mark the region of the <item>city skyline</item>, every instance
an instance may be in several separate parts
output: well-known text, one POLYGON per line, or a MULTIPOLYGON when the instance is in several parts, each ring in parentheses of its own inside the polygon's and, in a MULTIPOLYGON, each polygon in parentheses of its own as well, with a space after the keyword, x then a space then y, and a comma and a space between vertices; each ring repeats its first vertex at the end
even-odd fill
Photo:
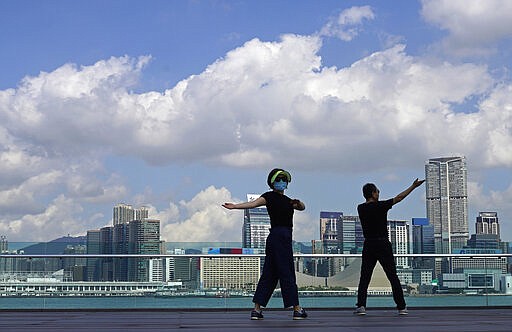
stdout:
MULTIPOLYGON (((221 203, 244 201, 247 191, 260 194, 268 190, 265 177, 274 166, 289 170, 293 177, 286 194, 304 201, 307 209, 295 215, 294 239, 305 242, 317 234, 316 222, 320 211, 340 211, 355 216, 364 183, 373 181, 381 190, 381 198, 391 198, 422 175, 427 159, 465 155, 468 169, 467 190, 469 229, 473 233, 474 221, 480 211, 497 211, 502 239, 512 239, 512 206, 507 202, 512 193, 512 93, 509 55, 512 50, 512 2, 503 0, 473 1, 449 0, 345 1, 329 0, 237 1, 93 0, 63 1, 8 0, 0 2, 1 77, 0 84, 0 233, 12 241, 48 241, 58 235, 81 235, 85 229, 98 229, 111 224, 111 205, 129 201, 138 206, 146 206, 149 214, 161 221, 162 236, 169 241, 239 240, 242 212, 222 209, 221 203)), ((425 191, 416 191, 403 204, 392 209, 388 217, 397 220, 426 217, 425 191)))

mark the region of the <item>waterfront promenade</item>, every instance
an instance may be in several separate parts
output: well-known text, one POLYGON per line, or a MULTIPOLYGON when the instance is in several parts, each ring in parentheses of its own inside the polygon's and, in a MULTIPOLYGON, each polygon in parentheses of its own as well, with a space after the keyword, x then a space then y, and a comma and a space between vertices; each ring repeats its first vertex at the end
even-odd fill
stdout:
POLYGON ((196 332, 207 331, 341 331, 419 332, 426 331, 446 332, 455 331, 459 332, 484 331, 512 331, 512 307, 503 307, 439 308, 410 308, 409 316, 400 316, 391 308, 369 309, 367 316, 355 316, 349 309, 313 309, 307 310, 310 316, 307 320, 293 321, 289 310, 272 309, 265 311, 265 319, 261 321, 250 321, 248 310, 230 309, 198 310, 182 309, 78 310, 0 310, 0 332, 15 331, 168 331, 187 330, 196 332))

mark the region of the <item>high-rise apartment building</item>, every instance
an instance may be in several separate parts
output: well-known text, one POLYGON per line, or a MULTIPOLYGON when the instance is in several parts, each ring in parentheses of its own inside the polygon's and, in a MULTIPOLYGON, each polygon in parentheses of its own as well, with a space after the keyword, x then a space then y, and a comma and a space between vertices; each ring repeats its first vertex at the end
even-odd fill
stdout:
MULTIPOLYGON (((268 212, 265 206, 244 210, 244 220, 242 234, 242 244, 243 248, 252 248, 264 250, 265 249, 266 239, 270 232, 269 230, 271 226, 268 212)), ((247 200, 250 201, 257 199, 261 195, 251 194, 247 194, 247 200)))
POLYGON ((144 206, 138 207, 140 208, 135 209, 135 219, 133 220, 143 220, 149 218, 149 211, 148 207, 144 206))
POLYGON ((114 226, 118 224, 126 224, 131 221, 135 219, 135 212, 132 206, 122 203, 121 203, 114 206, 113 211, 113 224, 114 226))
MULTIPOLYGON (((113 231, 112 246, 113 244, 112 253, 115 254, 128 254, 130 244, 128 231, 129 227, 129 224, 135 220, 140 221, 147 219, 149 216, 149 211, 147 207, 143 206, 135 209, 130 205, 120 203, 113 207, 113 231)), ((115 281, 128 281, 128 259, 116 257, 112 259, 113 264, 113 277, 115 281)))
POLYGON ((456 156, 454 157, 447 157, 430 159, 425 166, 426 190, 426 199, 427 217, 434 228, 435 249, 435 253, 452 253, 454 250, 463 248, 466 244, 469 236, 468 225, 467 182, 467 170, 465 157, 456 156))
POLYGON ((480 212, 476 220, 475 228, 476 230, 476 234, 493 234, 497 235, 499 239, 501 239, 500 234, 500 225, 499 227, 497 212, 480 212))

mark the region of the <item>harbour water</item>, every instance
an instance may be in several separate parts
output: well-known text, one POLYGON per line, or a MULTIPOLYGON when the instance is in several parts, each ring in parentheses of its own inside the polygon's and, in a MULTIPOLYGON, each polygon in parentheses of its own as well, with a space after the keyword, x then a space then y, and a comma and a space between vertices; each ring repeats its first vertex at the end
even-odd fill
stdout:
MULTIPOLYGON (((226 298, 196 297, 133 297, 123 296, 121 297, 0 297, 0 309, 135 309, 203 309, 214 308, 218 309, 227 308, 252 308, 251 297, 230 297, 226 298)), ((473 296, 463 295, 436 295, 434 296, 410 296, 406 298, 407 303, 410 308, 418 307, 462 307, 485 306, 512 306, 512 295, 477 295, 473 296)), ((356 297, 305 297, 300 299, 301 305, 307 308, 353 308, 356 302, 356 297)), ((395 306, 392 297, 379 297, 368 297, 368 308, 389 308, 395 306)), ((282 308, 282 299, 274 296, 269 303, 268 308, 282 308)))

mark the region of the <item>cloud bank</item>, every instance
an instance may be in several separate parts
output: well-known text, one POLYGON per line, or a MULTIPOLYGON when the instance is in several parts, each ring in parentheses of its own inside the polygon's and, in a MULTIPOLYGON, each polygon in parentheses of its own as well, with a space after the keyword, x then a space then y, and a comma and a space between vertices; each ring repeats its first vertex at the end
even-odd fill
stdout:
MULTIPOLYGON (((96 217, 78 217, 86 203, 114 202, 128 192, 127 186, 117 175, 106 172, 103 163, 106 155, 125 156, 143 160, 150 165, 167 165, 177 163, 204 163, 225 167, 270 167, 275 158, 295 169, 357 173, 379 169, 404 168, 422 163, 430 157, 458 153, 467 156, 475 168, 512 167, 512 86, 509 81, 497 81, 487 66, 476 63, 453 63, 429 60, 408 54, 404 44, 398 44, 369 55, 344 68, 323 66, 320 54, 324 37, 331 35, 348 41, 357 35, 358 29, 346 30, 376 16, 370 7, 354 7, 341 13, 336 20, 328 23, 320 34, 308 36, 285 34, 277 41, 250 40, 208 66, 200 73, 186 78, 170 89, 163 91, 134 92, 144 68, 151 65, 151 57, 112 57, 87 66, 66 64, 51 72, 24 78, 17 87, 0 91, 0 159, 3 165, 0 174, 0 234, 29 234, 31 229, 49 232, 61 229, 79 232, 96 217)), ((155 214, 163 220, 163 232, 168 239, 188 239, 196 227, 201 227, 210 240, 239 240, 240 218, 221 210, 219 203, 232 198, 227 189, 208 187, 189 202, 169 202, 169 208, 155 214)), ((492 1, 465 6, 455 1, 424 1, 422 15, 429 21, 451 32, 447 38, 473 47, 508 37, 512 27, 502 29, 479 21, 472 11, 482 14, 493 12, 497 5, 509 5, 492 1)), ((502 14, 485 14, 491 18, 503 21, 502 14)))

